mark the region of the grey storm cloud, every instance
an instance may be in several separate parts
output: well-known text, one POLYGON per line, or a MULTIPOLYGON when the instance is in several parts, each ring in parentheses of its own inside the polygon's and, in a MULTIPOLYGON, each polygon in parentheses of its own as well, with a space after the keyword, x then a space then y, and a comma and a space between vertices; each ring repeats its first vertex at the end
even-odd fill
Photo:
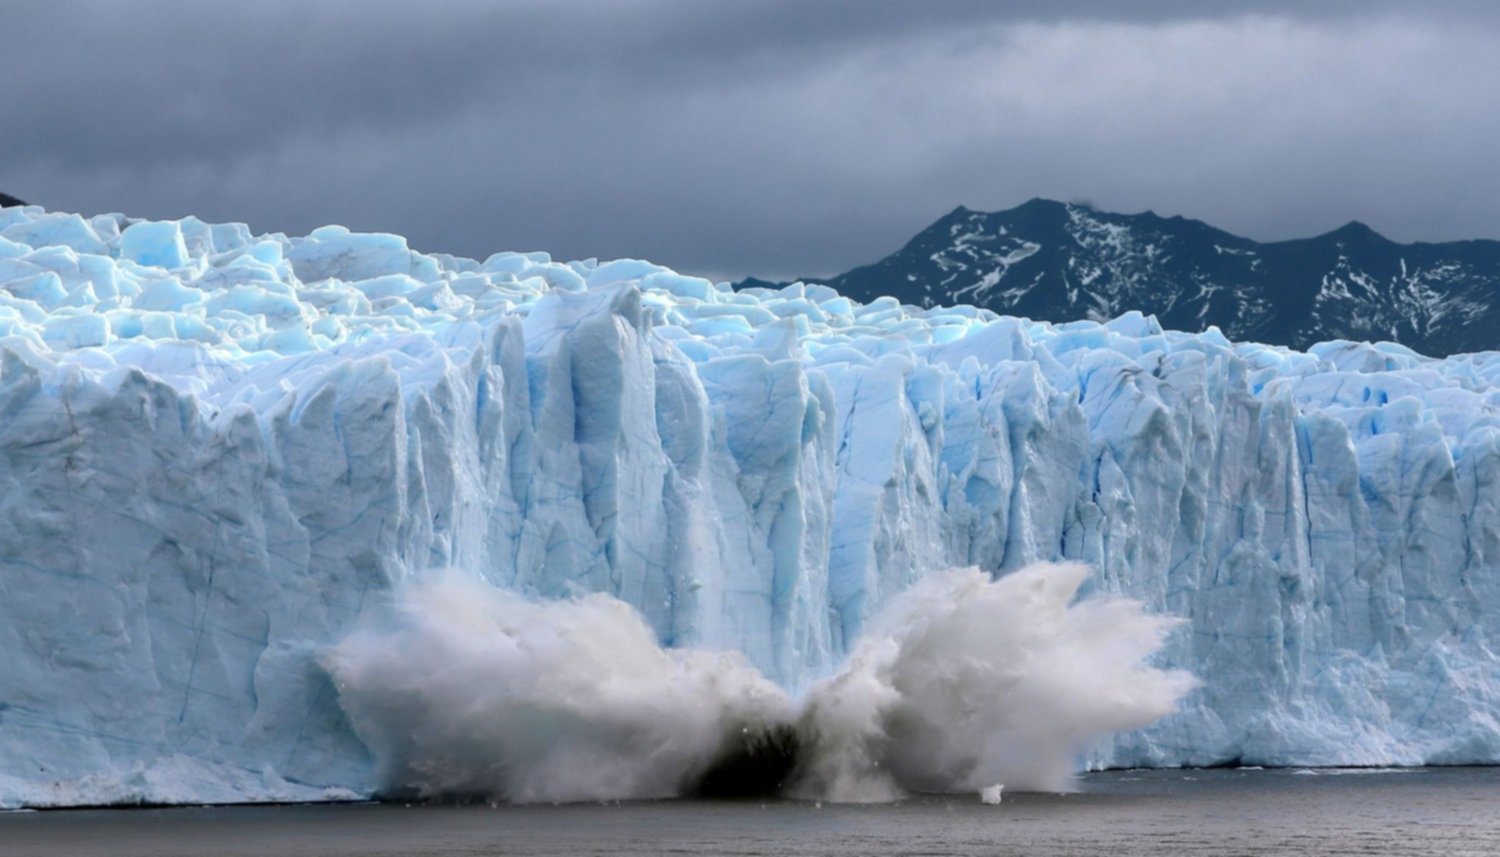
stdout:
POLYGON ((1500 104, 1500 4, 1473 2, 868 2, 442 2, 53 2, 9 5, 0 34, 0 189, 57 210, 246 221, 259 230, 302 232, 327 222, 404 234, 420 249, 482 256, 499 249, 546 249, 561 258, 639 256, 710 276, 829 274, 880 257, 954 205, 1003 209, 1033 196, 1089 199, 1105 209, 1185 214, 1261 239, 1315 234, 1357 217, 1401 241, 1500 236, 1500 171, 1493 168, 1500 104))

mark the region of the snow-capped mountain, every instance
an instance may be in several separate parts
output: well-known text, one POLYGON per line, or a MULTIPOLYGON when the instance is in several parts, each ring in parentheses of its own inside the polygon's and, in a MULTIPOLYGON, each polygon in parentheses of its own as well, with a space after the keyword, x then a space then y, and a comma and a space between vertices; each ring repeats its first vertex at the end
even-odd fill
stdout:
POLYGON ((1303 348, 1327 340, 1394 341, 1434 356, 1500 348, 1500 241, 1397 244, 1357 221, 1315 238, 1265 243, 1236 236, 1195 220, 1146 213, 1127 215, 1103 212, 1087 206, 1035 199, 1007 211, 987 213, 960 207, 934 223, 892 256, 824 281, 846 296, 865 302, 885 294, 919 306, 974 304, 1005 314, 1058 322, 1109 319, 1132 309, 1155 315, 1165 328, 1199 332, 1214 324, 1230 338, 1303 348))

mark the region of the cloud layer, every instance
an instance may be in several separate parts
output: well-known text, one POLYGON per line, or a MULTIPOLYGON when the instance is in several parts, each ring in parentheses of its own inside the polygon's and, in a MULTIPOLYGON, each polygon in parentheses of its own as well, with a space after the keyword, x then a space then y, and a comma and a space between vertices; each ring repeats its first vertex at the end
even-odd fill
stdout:
POLYGON ((1500 17, 1485 4, 1279 3, 1218 4, 1212 17, 1192 3, 937 3, 541 2, 319 3, 312 12, 282 1, 225 6, 144 1, 130 4, 56 2, 10 9, 3 49, 16 73, 0 89, 0 189, 56 209, 245 220, 260 230, 302 231, 327 222, 405 233, 419 249, 483 256, 494 249, 546 249, 561 257, 633 255, 712 276, 830 274, 884 255, 953 205, 1003 209, 1033 196, 1088 199, 1107 209, 1187 214, 1263 240, 1313 234, 1358 218, 1403 241, 1500 236, 1500 171, 1493 169, 1493 141, 1500 137, 1500 65, 1492 61, 1500 17))

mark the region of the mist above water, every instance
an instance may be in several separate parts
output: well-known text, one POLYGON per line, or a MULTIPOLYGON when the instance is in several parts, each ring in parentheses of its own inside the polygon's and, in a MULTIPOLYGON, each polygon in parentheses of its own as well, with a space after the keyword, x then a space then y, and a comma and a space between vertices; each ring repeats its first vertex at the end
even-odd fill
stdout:
POLYGON ((323 663, 339 689, 341 703, 357 733, 377 757, 384 790, 393 795, 521 802, 656 798, 698 793, 775 793, 844 801, 893 801, 908 791, 968 791, 999 782, 1012 790, 1064 788, 1080 748, 1097 736, 1147 725, 1170 712, 1195 682, 1189 675, 1145 665, 1177 620, 1147 614, 1137 601, 1106 597, 1073 600, 1088 571, 1084 566, 1043 564, 994 580, 973 568, 933 574, 890 601, 838 673, 794 697, 762 675, 740 654, 662 648, 642 618, 623 602, 599 593, 560 601, 535 601, 451 571, 401 589, 387 614, 366 624, 323 655, 323 663))
POLYGON ((1178 620, 1147 614, 1138 601, 1108 597, 1073 600, 1090 570, 1079 564, 1037 564, 995 580, 975 569, 945 572, 922 580, 889 603, 837 675, 811 688, 802 702, 800 729, 810 750, 797 790, 838 800, 884 800, 899 797, 903 791, 973 791, 997 783, 1016 790, 1062 790, 1072 774, 1076 754, 1087 742, 1101 735, 1144 727, 1174 710, 1179 699, 1197 683, 1188 673, 1152 668, 1143 660, 1158 648, 1178 620))

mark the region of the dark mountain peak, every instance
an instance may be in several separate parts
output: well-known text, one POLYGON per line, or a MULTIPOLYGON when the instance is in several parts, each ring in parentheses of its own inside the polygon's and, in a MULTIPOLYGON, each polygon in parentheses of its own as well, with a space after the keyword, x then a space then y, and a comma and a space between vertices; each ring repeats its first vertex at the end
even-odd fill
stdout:
MULTIPOLYGON (((751 276, 744 279, 735 284, 736 290, 741 290, 753 288, 758 288, 772 290, 779 290, 788 284, 778 281, 771 281, 751 276)), ((805 281, 812 281, 808 278, 801 278, 805 281)))
POLYGON ((1392 243, 1368 225, 1358 220, 1353 220, 1321 237, 1332 238, 1344 241, 1376 241, 1392 243))
POLYGON ((1236 243, 1246 240, 1217 228, 1203 221, 1178 214, 1163 216, 1150 208, 1138 214, 1119 216, 1123 221, 1135 221, 1149 226, 1154 229, 1177 234, 1192 234, 1206 236, 1213 236, 1216 241, 1236 243))
POLYGON ((1009 209, 994 211, 980 211, 960 205, 933 223, 924 231, 943 230, 955 223, 974 222, 983 224, 985 228, 1016 225, 1051 228, 1066 222, 1077 211, 1094 211, 1090 206, 1080 203, 1066 203, 1046 198, 1036 197, 1009 209))
POLYGON ((18 198, 8 195, 0 191, 0 208, 15 206, 23 206, 28 204, 18 198))
POLYGON ((979 213, 985 220, 997 224, 1005 224, 1027 229, 1053 230, 1067 223, 1070 218, 1073 207, 1066 203, 1037 197, 1011 209, 990 213, 979 213))
POLYGON ((1041 197, 1033 197, 1020 205, 999 214, 1014 213, 1053 213, 1064 212, 1071 207, 1090 208, 1090 206, 1080 205, 1076 206, 1059 201, 1041 197))
POLYGON ((972 210, 963 205, 959 205, 933 222, 924 232, 944 228, 952 224, 965 222, 978 217, 986 217, 983 213, 972 210))

